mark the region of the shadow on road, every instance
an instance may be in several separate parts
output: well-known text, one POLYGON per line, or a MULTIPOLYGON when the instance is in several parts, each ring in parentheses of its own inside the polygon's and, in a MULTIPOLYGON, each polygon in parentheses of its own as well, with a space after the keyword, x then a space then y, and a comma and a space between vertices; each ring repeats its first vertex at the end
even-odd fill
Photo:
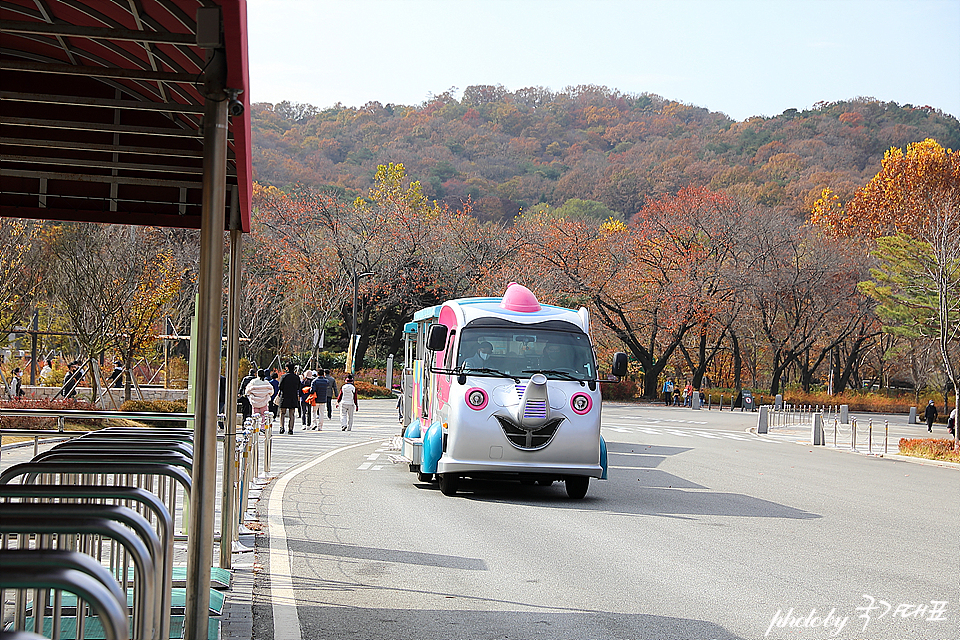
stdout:
MULTIPOLYGON (((618 479, 615 485, 591 479, 588 495, 582 500, 568 500, 562 483, 557 482, 550 486, 535 486, 507 480, 475 480, 468 478, 462 480, 457 497, 467 499, 565 509, 591 510, 628 515, 645 515, 671 517, 721 516, 794 519, 818 519, 821 515, 744 494, 711 491, 707 487, 656 468, 668 457, 685 452, 690 448, 677 447, 615 444, 608 449, 609 473, 618 479)), ((451 499, 440 496, 436 484, 416 483, 416 487, 422 490, 437 490, 438 499, 451 499)))
POLYGON ((445 568, 478 571, 484 571, 488 569, 485 560, 455 556, 388 549, 288 538, 288 547, 291 551, 308 555, 326 555, 339 557, 445 568))

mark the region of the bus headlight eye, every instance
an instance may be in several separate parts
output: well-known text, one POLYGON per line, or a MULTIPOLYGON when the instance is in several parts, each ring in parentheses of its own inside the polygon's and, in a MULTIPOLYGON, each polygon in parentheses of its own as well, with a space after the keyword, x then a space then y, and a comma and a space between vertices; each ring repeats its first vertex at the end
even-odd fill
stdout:
POLYGON ((473 388, 468 391, 466 395, 467 404, 471 409, 478 410, 484 409, 487 405, 488 401, 488 397, 485 391, 479 388, 473 388))
POLYGON ((583 415, 589 412, 592 407, 592 400, 587 394, 579 393, 573 396, 571 400, 571 407, 573 411, 579 415, 583 415))

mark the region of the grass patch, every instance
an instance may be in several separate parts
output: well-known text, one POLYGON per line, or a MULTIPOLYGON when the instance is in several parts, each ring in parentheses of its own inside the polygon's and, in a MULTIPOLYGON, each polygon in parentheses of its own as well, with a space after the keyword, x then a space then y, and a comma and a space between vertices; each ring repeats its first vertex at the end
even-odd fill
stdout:
POLYGON ((899 454, 928 459, 960 463, 960 451, 954 449, 954 441, 951 439, 915 439, 901 438, 899 442, 899 454))

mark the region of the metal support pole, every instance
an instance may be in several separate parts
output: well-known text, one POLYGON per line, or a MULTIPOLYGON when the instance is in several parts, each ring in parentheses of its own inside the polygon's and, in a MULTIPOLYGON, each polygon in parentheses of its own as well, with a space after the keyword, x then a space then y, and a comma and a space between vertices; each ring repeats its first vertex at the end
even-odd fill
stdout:
POLYGON ((221 538, 219 552, 221 568, 230 569, 232 565, 232 544, 228 537, 235 517, 234 507, 235 501, 234 496, 236 480, 235 467, 232 462, 236 449, 237 416, 233 390, 237 388, 238 364, 239 300, 241 231, 233 225, 233 213, 237 206, 237 189, 233 188, 231 195, 230 258, 228 279, 227 334, 225 377, 226 416, 223 446, 223 460, 220 532, 221 538))
POLYGON ((871 417, 868 422, 868 453, 872 454, 872 436, 873 420, 871 417))
POLYGON ((191 530, 188 540, 184 640, 204 640, 208 637, 210 569, 213 564, 217 451, 217 430, 221 302, 223 283, 223 236, 225 225, 225 201, 227 138, 226 59, 224 48, 208 49, 204 86, 205 106, 203 121, 203 162, 198 321, 196 411, 194 446, 193 489, 190 502, 191 530))
POLYGON ((33 333, 31 335, 31 357, 30 380, 30 385, 35 387, 38 373, 37 365, 38 351, 38 330, 39 312, 35 310, 32 322, 33 333))
POLYGON ((885 426, 884 449, 884 455, 886 455, 888 451, 889 426, 889 420, 885 420, 885 426))

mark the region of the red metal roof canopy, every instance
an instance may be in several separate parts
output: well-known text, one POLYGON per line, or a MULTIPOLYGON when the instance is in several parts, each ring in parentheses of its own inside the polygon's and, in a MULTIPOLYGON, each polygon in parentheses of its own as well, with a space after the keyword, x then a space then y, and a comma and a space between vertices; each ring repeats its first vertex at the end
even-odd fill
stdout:
POLYGON ((249 232, 252 184, 245 0, 1 0, 0 15, 0 216, 193 228, 200 228, 203 141, 203 74, 207 51, 197 44, 197 8, 221 6, 222 31, 227 63, 228 88, 242 90, 243 115, 230 117, 227 190, 237 189, 241 229, 249 232))

